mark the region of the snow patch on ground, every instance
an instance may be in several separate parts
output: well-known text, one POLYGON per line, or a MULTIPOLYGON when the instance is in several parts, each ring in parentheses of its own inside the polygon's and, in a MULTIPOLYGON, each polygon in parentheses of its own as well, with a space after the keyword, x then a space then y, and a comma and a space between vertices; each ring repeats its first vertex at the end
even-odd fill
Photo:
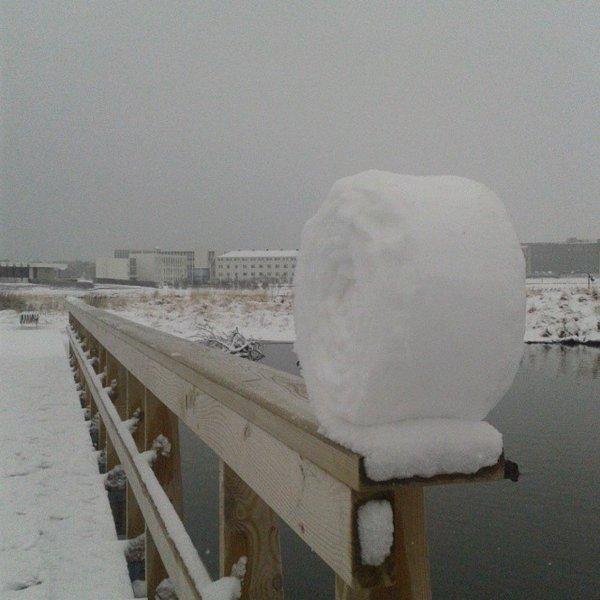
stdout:
POLYGON ((129 598, 133 596, 121 543, 117 540, 114 523, 86 423, 66 356, 62 319, 55 323, 31 329, 19 327, 0 313, 0 456, 0 596, 3 600, 43 598, 71 599, 129 598))
POLYGON ((600 290, 597 286, 589 288, 555 284, 555 287, 549 287, 549 283, 538 285, 528 285, 527 294, 527 326, 525 336, 525 341, 531 343, 600 343, 600 290))

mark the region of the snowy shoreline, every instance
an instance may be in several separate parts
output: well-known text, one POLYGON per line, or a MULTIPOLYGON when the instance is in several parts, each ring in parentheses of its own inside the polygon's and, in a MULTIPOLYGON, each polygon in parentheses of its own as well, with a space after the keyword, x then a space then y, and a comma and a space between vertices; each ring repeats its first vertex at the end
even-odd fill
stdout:
MULTIPOLYGON (((208 327, 226 333, 238 327, 244 335, 266 343, 293 343, 295 339, 293 312, 293 297, 290 289, 284 296, 261 290, 236 290, 200 289, 194 290, 154 289, 126 286, 104 286, 93 290, 93 294, 106 297, 106 309, 122 317, 186 339, 202 341, 208 327)), ((555 280, 551 281, 527 280, 526 327, 523 341, 527 343, 600 346, 600 290, 597 286, 587 289, 583 282, 555 280)), ((7 294, 19 296, 27 304, 38 308, 51 319, 63 312, 63 300, 68 296, 83 297, 89 292, 79 289, 51 288, 47 286, 0 284, 0 296, 7 294)))

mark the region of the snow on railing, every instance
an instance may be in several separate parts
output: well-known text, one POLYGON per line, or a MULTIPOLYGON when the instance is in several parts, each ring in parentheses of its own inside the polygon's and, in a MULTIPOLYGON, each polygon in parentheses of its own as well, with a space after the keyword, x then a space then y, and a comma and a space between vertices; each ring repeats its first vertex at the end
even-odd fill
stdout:
POLYGON ((156 437, 150 450, 140 453, 133 438, 128 424, 122 421, 108 393, 117 390, 116 381, 109 387, 104 387, 102 374, 95 373, 85 357, 75 330, 71 328, 69 332, 71 347, 95 404, 122 464, 110 470, 106 476, 107 486, 118 485, 118 480, 125 474, 128 482, 137 488, 135 495, 141 507, 145 505, 143 512, 156 544, 162 538, 166 556, 161 557, 178 568, 173 575, 174 586, 180 598, 196 598, 220 600, 233 600, 240 597, 241 583, 238 577, 226 577, 213 583, 178 515, 150 466, 160 456, 167 456, 171 450, 171 444, 163 434, 156 437))
POLYGON ((431 596, 425 536, 423 490, 426 485, 503 479, 513 464, 501 457, 496 464, 472 474, 460 473, 373 482, 366 474, 363 457, 322 436, 311 411, 302 379, 246 360, 144 327, 76 300, 67 302, 72 328, 69 333, 73 361, 93 418, 98 413, 100 444, 105 443, 108 473, 120 463, 126 475, 126 484, 135 497, 142 516, 129 518, 133 503, 127 503, 127 536, 138 539, 145 531, 135 524, 145 520, 147 535, 144 539, 147 558, 146 567, 146 592, 151 599, 166 576, 180 597, 213 600, 237 597, 243 587, 243 598, 283 599, 283 579, 276 513, 335 571, 337 598, 372 598, 378 594, 423 599, 431 596), (220 551, 221 575, 231 575, 212 582, 178 516, 177 507, 181 505, 180 472, 178 429, 179 420, 213 450, 220 459, 220 551), (85 341, 89 356, 84 355, 80 342, 85 341))

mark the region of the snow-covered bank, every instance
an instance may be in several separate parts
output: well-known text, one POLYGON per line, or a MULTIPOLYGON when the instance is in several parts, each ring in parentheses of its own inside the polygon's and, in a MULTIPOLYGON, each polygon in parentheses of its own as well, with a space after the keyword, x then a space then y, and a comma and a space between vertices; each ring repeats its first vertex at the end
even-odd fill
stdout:
POLYGON ((589 289, 582 287, 564 286, 556 285, 553 287, 530 285, 527 290, 527 325, 525 335, 525 343, 565 343, 600 344, 600 290, 596 287, 589 289))
POLYGON ((294 340, 294 333, 291 295, 276 295, 265 291, 201 290, 185 291, 170 290, 157 292, 132 298, 125 305, 112 308, 110 303, 107 308, 116 314, 138 323, 150 326, 162 331, 191 340, 202 340, 207 338, 210 331, 228 333, 237 327, 245 337, 268 341, 289 342, 294 340))
MULTIPOLYGON (((108 286, 94 289, 93 293, 107 298, 106 308, 133 321, 188 339, 203 339, 207 327, 223 332, 229 332, 238 326, 244 336, 262 340, 285 342, 295 342, 292 295, 278 295, 268 291, 204 290, 153 290, 123 286, 108 286)), ((530 343, 600 343, 600 289, 598 285, 587 291, 584 281, 553 279, 549 280, 527 280, 527 315, 524 341, 530 343)), ((90 291, 31 285, 0 284, 0 293, 7 292, 22 295, 27 303, 41 308, 44 319, 54 320, 63 313, 63 300, 67 295, 84 296, 90 291)))
POLYGON ((133 597, 121 543, 117 540, 114 523, 88 431, 65 353, 64 319, 60 316, 37 328, 23 329, 15 324, 15 312, 0 310, 0 457, 0 596, 3 600, 40 599, 45 598, 91 600, 133 597))

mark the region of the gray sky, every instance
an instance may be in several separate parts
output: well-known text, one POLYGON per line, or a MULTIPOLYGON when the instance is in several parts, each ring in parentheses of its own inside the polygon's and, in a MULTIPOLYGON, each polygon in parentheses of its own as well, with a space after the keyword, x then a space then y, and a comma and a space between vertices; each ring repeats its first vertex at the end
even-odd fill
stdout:
POLYGON ((600 34, 600 3, 542 2, 313 3, 103 2, 12 2, 2 1, 2 181, 0 258, 66 258, 108 255, 113 247, 272 248, 298 247, 301 227, 318 206, 336 179, 371 167, 412 174, 456 174, 485 182, 505 200, 523 242, 572 236, 600 238, 600 34))

